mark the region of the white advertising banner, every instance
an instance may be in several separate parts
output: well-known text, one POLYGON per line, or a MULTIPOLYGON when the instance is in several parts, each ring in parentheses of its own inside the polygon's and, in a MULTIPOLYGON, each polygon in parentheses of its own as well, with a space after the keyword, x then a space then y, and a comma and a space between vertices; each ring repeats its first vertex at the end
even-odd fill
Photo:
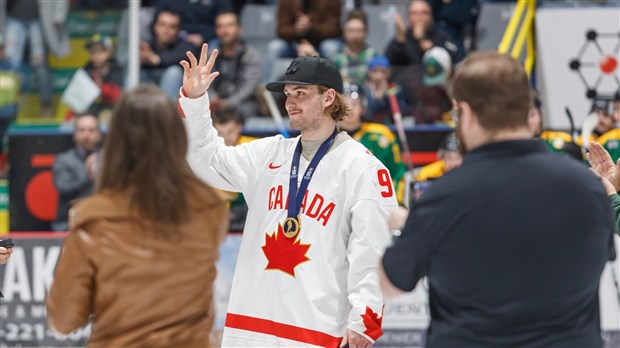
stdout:
POLYGON ((593 7, 591 8, 540 8, 536 14, 536 51, 537 55, 536 72, 537 85, 542 97, 545 128, 559 130, 569 130, 570 124, 565 111, 566 106, 573 113, 576 128, 580 129, 585 117, 589 114, 592 103, 591 99, 594 95, 612 97, 620 89, 620 7, 593 7))
MULTIPOLYGON (((0 348, 9 347, 68 347, 85 346, 90 333, 90 325, 80 329, 67 336, 57 335, 47 327, 45 296, 53 280, 53 272, 62 247, 65 233, 25 233, 21 239, 19 232, 10 236, 17 241, 11 260, 5 265, 0 267, 0 291, 6 296, 0 300, 0 348)), ((430 318, 427 283, 423 278, 413 292, 390 301, 385 306, 383 322, 384 335, 375 343, 374 347, 424 347, 426 332, 430 318)), ((608 264, 602 275, 600 291, 602 336, 606 347, 620 347, 620 290, 618 285, 620 264, 620 239, 616 237, 616 247, 619 258, 614 262, 608 264)), ((230 234, 220 249, 220 259, 217 264, 218 272, 215 287, 215 304, 217 312, 213 334, 214 344, 218 342, 223 327, 228 299, 241 238, 241 234, 230 234)))

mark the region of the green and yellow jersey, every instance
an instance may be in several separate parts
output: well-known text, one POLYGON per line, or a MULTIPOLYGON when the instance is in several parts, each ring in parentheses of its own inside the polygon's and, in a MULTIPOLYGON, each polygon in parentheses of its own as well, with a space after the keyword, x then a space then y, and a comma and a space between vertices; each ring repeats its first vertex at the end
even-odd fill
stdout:
POLYGON ((414 178, 416 182, 431 180, 436 179, 442 176, 445 172, 445 164, 443 160, 438 160, 422 167, 418 169, 414 172, 414 178))
POLYGON ((574 141, 569 133, 558 131, 554 131, 546 130, 540 135, 540 139, 544 141, 552 151, 558 153, 562 153, 564 148, 565 143, 574 141))
POLYGON ((397 138, 388 127, 382 124, 367 122, 363 122, 359 130, 351 134, 352 138, 358 141, 366 147, 378 159, 382 162, 389 171, 397 194, 397 199, 400 204, 404 204, 404 196, 405 190, 404 175, 407 169, 403 162, 397 138))
POLYGON ((620 128, 616 128, 606 132, 596 139, 596 142, 600 144, 608 151, 612 158, 615 164, 620 157, 620 128))

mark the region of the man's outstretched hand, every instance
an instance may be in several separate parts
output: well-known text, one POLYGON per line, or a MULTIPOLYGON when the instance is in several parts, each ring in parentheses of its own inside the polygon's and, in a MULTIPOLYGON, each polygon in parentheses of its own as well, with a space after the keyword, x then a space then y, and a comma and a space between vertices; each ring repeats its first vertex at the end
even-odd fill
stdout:
POLYGON ((184 70, 183 81, 183 91, 188 98, 194 99, 203 95, 217 76, 219 75, 219 72, 211 72, 218 54, 218 50, 213 50, 207 61, 208 49, 208 44, 204 43, 202 46, 199 60, 197 60, 193 53, 188 51, 187 55, 189 62, 184 60, 180 62, 180 63, 184 70))

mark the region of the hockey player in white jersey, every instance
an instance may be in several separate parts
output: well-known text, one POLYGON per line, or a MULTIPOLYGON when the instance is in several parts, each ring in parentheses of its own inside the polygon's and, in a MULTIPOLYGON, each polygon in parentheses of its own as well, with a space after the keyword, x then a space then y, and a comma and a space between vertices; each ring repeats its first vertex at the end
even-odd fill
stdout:
POLYGON ((222 343, 224 347, 348 347, 369 347, 382 335, 383 299, 378 282, 377 267, 381 255, 390 240, 386 219, 397 204, 389 172, 367 149, 343 132, 337 132, 337 122, 349 111, 342 97, 343 83, 337 68, 328 60, 316 57, 300 57, 295 59, 286 71, 285 80, 267 85, 269 91, 286 93, 286 106, 292 128, 299 130, 302 135, 291 140, 279 135, 228 148, 212 126, 206 90, 219 73, 211 71, 217 55, 217 49, 208 58, 205 44, 198 59, 188 51, 188 61, 180 62, 184 69, 184 82, 179 101, 184 114, 190 140, 188 160, 195 173, 216 188, 243 193, 249 207, 230 296, 222 343))

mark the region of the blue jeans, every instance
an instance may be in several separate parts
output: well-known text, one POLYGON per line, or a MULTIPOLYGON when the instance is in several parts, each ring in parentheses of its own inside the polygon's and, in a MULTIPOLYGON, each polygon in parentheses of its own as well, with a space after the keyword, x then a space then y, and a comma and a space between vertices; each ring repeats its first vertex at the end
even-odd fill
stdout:
MULTIPOLYGON (((267 55, 264 68, 263 81, 265 83, 272 82, 269 80, 273 79, 273 64, 277 59, 286 58, 293 58, 297 57, 297 53, 298 43, 295 41, 286 41, 282 39, 274 39, 269 42, 268 46, 267 55)), ((338 53, 342 45, 341 39, 327 39, 322 41, 318 48, 319 54, 323 57, 331 59, 338 53)), ((283 71, 279 76, 284 74, 283 71)))
POLYGON ((53 87, 51 74, 47 64, 47 59, 43 34, 40 22, 39 20, 22 21, 11 17, 7 17, 5 29, 5 56, 12 69, 18 70, 22 69, 26 42, 29 42, 30 64, 36 74, 37 86, 42 104, 51 104, 52 100, 53 87))

